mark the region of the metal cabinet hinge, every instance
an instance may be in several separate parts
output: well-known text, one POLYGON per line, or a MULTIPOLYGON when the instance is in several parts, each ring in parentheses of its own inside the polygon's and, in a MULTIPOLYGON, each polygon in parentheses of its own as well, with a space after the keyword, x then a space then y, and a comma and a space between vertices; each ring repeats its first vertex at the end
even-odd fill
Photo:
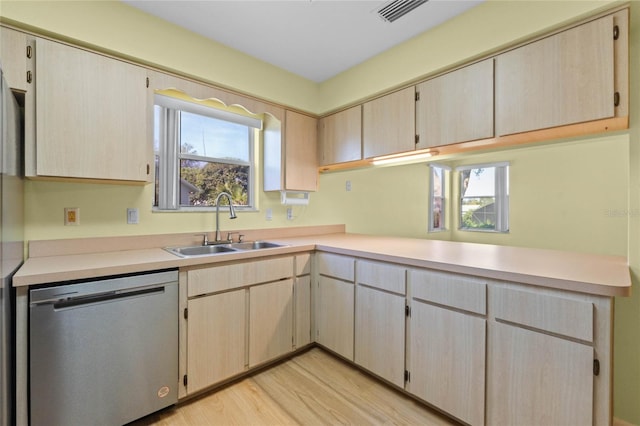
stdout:
POLYGON ((615 92, 614 95, 614 105, 615 107, 619 106, 620 102, 620 94, 619 92, 615 92))
POLYGON ((415 143, 416 145, 419 144, 420 135, 416 134, 415 137, 415 143))
POLYGON ((405 370, 404 373, 404 381, 406 382, 410 382, 410 372, 407 370, 405 370))
POLYGON ((183 377, 183 384, 186 388, 188 381, 186 373, 183 377))
POLYGON ((596 376, 598 376, 600 372, 600 364, 598 359, 594 359, 593 366, 593 374, 596 376))
POLYGON ((619 33, 619 27, 618 25, 614 25, 613 30, 613 38, 614 40, 618 40, 620 34, 619 33))
POLYGON ((411 315, 411 309, 409 305, 405 305, 405 315, 406 317, 410 317, 411 315))
POLYGON ((183 316, 185 320, 188 319, 188 308, 184 308, 183 315, 183 316))
POLYGON ((150 166, 148 163, 146 166, 146 174, 149 175, 150 173, 150 166))
POLYGON ((27 71, 26 76, 26 80, 28 84, 31 84, 33 77, 32 78, 32 73, 31 71, 27 71))
POLYGON ((30 59, 31 59, 32 55, 32 46, 26 46, 26 57, 30 59))
POLYGON ((419 101, 420 99, 420 92, 415 92, 415 101, 419 101))
POLYGON ((150 82, 149 78, 147 76, 146 81, 146 87, 149 88, 150 82))

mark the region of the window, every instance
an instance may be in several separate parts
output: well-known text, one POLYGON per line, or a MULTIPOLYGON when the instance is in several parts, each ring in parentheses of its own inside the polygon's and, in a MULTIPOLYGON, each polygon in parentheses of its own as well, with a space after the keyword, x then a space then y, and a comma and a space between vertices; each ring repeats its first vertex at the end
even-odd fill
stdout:
POLYGON ((161 95, 155 95, 155 131, 154 144, 156 163, 156 186, 154 206, 161 210, 174 210, 195 209, 214 206, 216 197, 223 191, 231 194, 234 206, 245 207, 254 207, 254 145, 256 129, 261 127, 261 121, 255 118, 209 107, 161 95))
POLYGON ((429 232, 434 232, 446 230, 445 212, 446 208, 446 195, 448 190, 446 176, 450 169, 444 166, 435 164, 430 164, 430 184, 429 201, 430 205, 429 232))
POLYGON ((508 181, 509 163, 496 163, 492 164, 467 166, 457 168, 460 178, 460 230, 508 232, 509 228, 508 214, 509 206, 509 185, 508 181))

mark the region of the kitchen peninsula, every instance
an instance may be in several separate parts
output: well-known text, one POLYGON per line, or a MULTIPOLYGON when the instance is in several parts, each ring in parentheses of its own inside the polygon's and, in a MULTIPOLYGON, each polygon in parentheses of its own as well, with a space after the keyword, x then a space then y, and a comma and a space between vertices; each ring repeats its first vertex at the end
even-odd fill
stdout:
MULTIPOLYGON (((280 243, 282 247, 180 259, 161 247, 195 243, 193 234, 30 242, 30 257, 14 278, 18 296, 18 333, 26 334, 28 288, 33 285, 174 268, 180 270, 180 310, 189 307, 189 319, 181 320, 181 352, 194 351, 199 342, 186 336, 198 317, 191 314, 191 301, 214 297, 220 289, 201 277, 234 277, 233 265, 240 265, 244 282, 232 286, 242 292, 266 288, 269 283, 280 286, 294 302, 287 305, 289 344, 281 351, 242 366, 241 371, 207 382, 198 389, 183 388, 180 395, 183 399, 215 388, 220 384, 316 343, 380 378, 395 387, 469 424, 506 424, 516 420, 542 421, 541 414, 555 422, 579 418, 578 424, 611 424, 613 297, 630 295, 631 280, 626 258, 621 257, 481 244, 376 236, 346 233, 343 225, 240 231, 249 240, 265 240, 280 243), (435 393, 429 383, 438 382, 446 374, 449 385, 435 393), (397 349, 380 351, 377 346, 399 341, 397 349), (285 272, 275 272, 268 262, 277 262, 285 272), (529 383, 531 377, 543 378, 541 382, 529 383), (390 365, 400 365, 398 371, 386 369, 390 365), (246 270, 256 269, 253 279, 246 270), (545 414, 535 407, 545 406, 545 414), (501 374, 508 367, 510 374, 501 374)), ((24 377, 26 347, 18 347, 19 395, 26 396, 24 377)), ((181 375, 189 373, 189 382, 197 380, 185 356, 181 356, 181 375)), ((243 349, 250 353, 260 342, 243 349)))

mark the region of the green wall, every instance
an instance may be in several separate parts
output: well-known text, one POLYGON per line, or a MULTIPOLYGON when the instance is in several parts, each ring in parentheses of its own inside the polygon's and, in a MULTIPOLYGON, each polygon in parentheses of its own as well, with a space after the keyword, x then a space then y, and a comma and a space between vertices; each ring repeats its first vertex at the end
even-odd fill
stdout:
MULTIPOLYGON (((222 229, 239 229, 345 223, 349 232, 429 238, 569 250, 628 256, 636 289, 640 275, 640 185, 640 89, 635 78, 640 73, 640 7, 632 2, 631 31, 631 127, 629 132, 564 141, 524 148, 436 159, 449 166, 497 161, 511 161, 511 233, 503 234, 461 232, 456 230, 427 235, 428 168, 425 163, 328 173, 320 176, 320 191, 311 195, 310 206, 293 206, 294 221, 287 221, 277 194, 260 193, 259 212, 243 212, 235 222, 223 221, 222 229), (266 208, 273 210, 273 221, 265 220, 266 208), (351 181, 352 191, 345 191, 346 181, 351 181)), ((1 0, 0 18, 3 22, 72 40, 217 84, 306 111, 324 113, 437 72, 448 67, 500 49, 529 37, 619 4, 611 1, 488 1, 461 16, 353 68, 321 84, 315 84, 133 9, 117 1, 42 2, 1 0)), ((199 232, 214 229, 213 213, 151 213, 152 186, 145 187, 28 181, 26 185, 26 239, 42 239, 182 232, 199 232), (80 227, 63 227, 63 207, 80 207, 80 227), (126 207, 140 208, 140 225, 126 225, 126 207)), ((616 299, 614 412, 616 417, 640 425, 640 297, 635 290, 633 297, 616 299)))

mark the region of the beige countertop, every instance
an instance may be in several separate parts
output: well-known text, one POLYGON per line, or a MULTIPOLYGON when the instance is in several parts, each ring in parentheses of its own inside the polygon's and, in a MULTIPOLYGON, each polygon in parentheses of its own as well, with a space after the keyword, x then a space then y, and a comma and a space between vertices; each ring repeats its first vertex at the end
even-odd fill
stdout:
MULTIPOLYGON (((180 258, 158 247, 83 253, 68 249, 74 242, 61 243, 62 254, 47 254, 29 258, 14 276, 14 286, 25 286, 70 280, 94 278, 103 276, 244 260, 266 256, 288 254, 316 250, 419 267, 472 275, 488 278, 605 296, 629 296, 631 289, 631 280, 627 259, 622 257, 503 246, 418 239, 373 236, 338 232, 305 236, 287 236, 283 238, 269 238, 269 241, 284 243, 284 247, 244 252, 227 253, 204 257, 180 258)), ((126 237, 130 242, 136 237, 126 237)))

